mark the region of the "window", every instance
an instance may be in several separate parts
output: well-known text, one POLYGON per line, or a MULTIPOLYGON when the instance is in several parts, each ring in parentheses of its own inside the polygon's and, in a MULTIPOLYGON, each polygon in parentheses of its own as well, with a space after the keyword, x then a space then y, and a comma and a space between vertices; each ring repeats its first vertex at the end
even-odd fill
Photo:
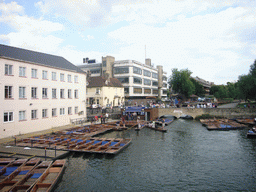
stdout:
POLYGON ((65 113, 65 108, 60 108, 60 115, 64 115, 65 113))
POLYGON ((52 111, 52 117, 56 117, 57 115, 57 108, 53 108, 52 111))
POLYGON ((167 87, 167 84, 165 83, 163 83, 163 87, 167 87))
POLYGON ((144 94, 151 94, 151 89, 144 89, 144 94))
POLYGON ((134 93, 142 93, 142 88, 134 88, 134 93))
POLYGON ((167 90, 163 90, 163 94, 166 95, 167 94, 167 90))
POLYGON ((47 114, 47 109, 42 109, 42 118, 44 118, 48 117, 47 114))
POLYGON ((25 87, 19 87, 19 98, 22 99, 26 98, 25 89, 25 87))
POLYGON ((151 77, 151 72, 147 70, 143 70, 143 72, 144 76, 151 77))
POLYGON ((163 76, 162 79, 163 81, 167 81, 167 77, 165 76, 163 76))
POLYGON ((68 115, 72 115, 72 107, 68 107, 68 115))
POLYGON ((129 68, 127 67, 117 67, 119 68, 114 68, 114 74, 118 74, 129 73, 129 68))
POLYGON ((37 97, 37 87, 32 87, 31 90, 31 98, 36 99, 37 97))
POLYGON ((78 96, 78 90, 75 90, 74 92, 74 96, 77 100, 78 96))
POLYGON ((103 67, 106 67, 106 61, 103 61, 102 64, 103 67))
POLYGON ((60 81, 64 81, 64 74, 62 73, 60 73, 60 81))
POLYGON ((141 76, 142 72, 142 69, 141 69, 137 67, 133 67, 133 73, 140 74, 141 76))
POLYGON ((124 93, 127 94, 129 93, 129 87, 125 87, 124 89, 124 93))
POLYGON ((5 75, 13 75, 13 65, 11 65, 5 64, 5 75))
POLYGON ((101 70, 99 69, 92 69, 90 70, 91 74, 99 74, 101 70))
POLYGON ((45 98, 43 99, 48 98, 48 88, 42 88, 42 98, 45 98))
POLYGON ((64 98, 64 89, 60 89, 60 98, 64 98))
POLYGON ((74 76, 74 79, 75 83, 78 83, 78 76, 74 76))
POLYGON ((6 99, 11 98, 13 98, 13 92, 12 94, 13 87, 11 86, 5 86, 5 97, 6 99))
POLYGON ((154 86, 158 86, 158 82, 157 81, 153 81, 152 84, 154 86))
POLYGON ((23 121, 26 120, 26 111, 19 111, 19 121, 23 121))
POLYGON ((13 122, 13 112, 4 112, 4 122, 13 122))
POLYGON ((37 69, 31 69, 31 77, 33 78, 37 78, 37 69))
POLYGON ((144 79, 144 85, 151 85, 151 80, 147 79, 144 79))
POLYGON ((68 89, 68 98, 71 99, 72 97, 72 90, 70 89, 68 89))
POLYGON ((99 100, 98 98, 96 104, 99 104, 99 100))
POLYGON ((24 77, 26 76, 26 68, 24 67, 19 67, 19 76, 24 77))
POLYGON ((153 89, 153 94, 158 94, 158 90, 157 89, 153 89))
POLYGON ((31 110, 31 119, 37 119, 37 110, 31 110))
POLYGON ((134 83, 138 84, 142 84, 142 79, 138 77, 134 77, 134 83))
POLYGON ((46 73, 48 72, 43 70, 42 73, 42 79, 47 79, 47 75, 49 75, 46 73))
POLYGON ((75 114, 78 114, 78 106, 76 106, 75 109, 75 114))
POLYGON ((57 79, 56 72, 52 72, 52 80, 56 81, 57 79))
POLYGON ((96 88, 96 94, 100 94, 100 88, 96 88))
POLYGON ((116 78, 122 83, 129 83, 129 77, 124 77, 122 78, 116 78))
POLYGON ((72 82, 71 79, 71 75, 68 75, 68 82, 72 82))
POLYGON ((58 89, 54 88, 52 90, 52 98, 55 99, 57 98, 57 90, 58 89))
POLYGON ((152 78, 158 79, 158 74, 156 73, 152 73, 152 78))

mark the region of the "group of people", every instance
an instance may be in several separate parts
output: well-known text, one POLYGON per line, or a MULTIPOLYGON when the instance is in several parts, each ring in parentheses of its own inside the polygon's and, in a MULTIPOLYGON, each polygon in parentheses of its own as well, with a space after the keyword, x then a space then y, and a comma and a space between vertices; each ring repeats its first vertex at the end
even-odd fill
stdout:
MULTIPOLYGON (((101 115, 100 118, 101 124, 102 124, 106 123, 109 117, 108 113, 101 115)), ((95 124, 99 121, 99 117, 96 115, 89 120, 91 120, 91 124, 94 124, 95 122, 95 124)))

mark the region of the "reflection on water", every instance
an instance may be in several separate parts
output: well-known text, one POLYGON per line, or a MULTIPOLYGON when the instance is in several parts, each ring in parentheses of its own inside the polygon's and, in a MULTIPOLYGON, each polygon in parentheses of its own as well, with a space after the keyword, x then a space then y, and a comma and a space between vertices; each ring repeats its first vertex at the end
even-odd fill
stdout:
POLYGON ((246 139, 246 130, 220 131, 209 131, 199 123, 195 121, 180 120, 177 120, 167 127, 168 131, 167 133, 158 132, 145 128, 138 132, 134 130, 129 130, 121 132, 111 132, 101 137, 116 138, 133 138, 131 145, 115 157, 105 157, 101 155, 96 156, 92 155, 79 155, 75 154, 68 157, 68 164, 62 179, 58 185, 55 191, 256 191, 256 139, 246 139))

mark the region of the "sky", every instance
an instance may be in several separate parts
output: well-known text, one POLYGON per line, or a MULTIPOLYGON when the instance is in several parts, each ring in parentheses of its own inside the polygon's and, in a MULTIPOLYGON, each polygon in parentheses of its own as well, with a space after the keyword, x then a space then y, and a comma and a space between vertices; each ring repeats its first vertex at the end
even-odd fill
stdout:
POLYGON ((96 59, 97 62, 101 62, 101 58, 108 55, 113 57, 117 60, 135 60, 145 64, 145 58, 150 58, 154 66, 161 65, 169 78, 173 68, 182 69, 189 69, 194 77, 197 76, 207 81, 213 82, 218 85, 237 81, 240 75, 248 74, 250 67, 256 58, 256 1, 250 0, 53 0, 41 0, 37 1, 27 0, 11 1, 7 0, 0 0, 0 44, 8 45, 51 54, 62 56, 76 65, 81 65, 84 58, 96 59))

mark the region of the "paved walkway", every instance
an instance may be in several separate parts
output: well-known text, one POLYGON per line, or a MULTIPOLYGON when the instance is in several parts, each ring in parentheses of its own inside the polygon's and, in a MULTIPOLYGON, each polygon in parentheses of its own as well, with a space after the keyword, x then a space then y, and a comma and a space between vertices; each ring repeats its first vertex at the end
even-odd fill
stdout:
POLYGON ((217 107, 219 108, 236 108, 236 106, 240 103, 228 103, 230 104, 226 104, 219 106, 217 107))

